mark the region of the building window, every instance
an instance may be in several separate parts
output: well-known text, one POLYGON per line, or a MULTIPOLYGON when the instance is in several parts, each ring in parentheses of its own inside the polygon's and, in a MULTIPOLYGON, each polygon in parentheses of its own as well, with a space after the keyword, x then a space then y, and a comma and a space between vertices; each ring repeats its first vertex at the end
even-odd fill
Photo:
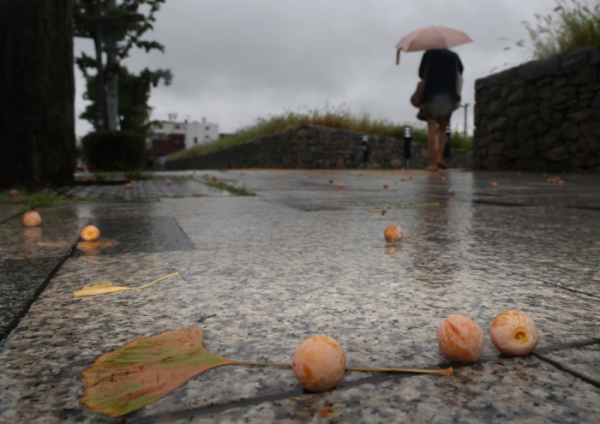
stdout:
POLYGON ((174 129, 180 129, 180 125, 174 125, 174 129))
POLYGON ((209 135, 205 135, 205 139, 207 139, 211 137, 209 135))
POLYGON ((196 137, 194 137, 194 143, 196 144, 198 142, 198 138, 196 137))
POLYGON ((210 130, 210 127, 206 126, 208 127, 205 127, 205 130, 208 131, 210 130))

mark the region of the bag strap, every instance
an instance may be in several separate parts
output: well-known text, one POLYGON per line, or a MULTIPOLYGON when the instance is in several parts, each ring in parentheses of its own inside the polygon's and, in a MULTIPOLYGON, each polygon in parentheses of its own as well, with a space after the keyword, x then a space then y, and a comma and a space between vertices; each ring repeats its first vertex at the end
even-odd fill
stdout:
POLYGON ((427 56, 424 73, 423 76, 422 80, 424 84, 424 86, 427 78, 430 65, 431 57, 432 52, 427 52, 426 54, 427 56))

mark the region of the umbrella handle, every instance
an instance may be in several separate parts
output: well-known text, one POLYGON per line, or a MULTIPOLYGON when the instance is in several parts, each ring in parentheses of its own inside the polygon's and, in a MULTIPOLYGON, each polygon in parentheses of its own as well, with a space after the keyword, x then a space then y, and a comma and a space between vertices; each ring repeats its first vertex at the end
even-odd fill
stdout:
POLYGON ((396 64, 397 65, 399 65, 400 59, 400 49, 397 49, 396 64))

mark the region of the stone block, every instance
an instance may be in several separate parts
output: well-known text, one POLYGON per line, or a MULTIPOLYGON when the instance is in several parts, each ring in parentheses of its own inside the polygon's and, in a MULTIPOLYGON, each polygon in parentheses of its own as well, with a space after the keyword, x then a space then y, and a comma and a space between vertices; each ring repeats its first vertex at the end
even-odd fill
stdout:
POLYGON ((555 106, 556 105, 562 104, 573 100, 577 100, 577 88, 572 86, 567 86, 561 88, 554 91, 550 100, 550 103, 555 106))
POLYGON ((585 166, 588 167, 592 167, 598 165, 600 165, 600 155, 599 155, 596 150, 596 155, 592 156, 593 155, 586 156, 585 162, 585 166))
POLYGON ((348 139, 344 138, 340 139, 338 139, 336 143, 337 148, 340 149, 344 150, 348 148, 348 139))
POLYGON ((542 152, 541 155, 543 157, 554 162, 563 162, 569 159, 570 155, 565 145, 561 144, 554 147, 550 150, 542 152))
POLYGON ((521 88, 509 95, 508 100, 508 104, 515 105, 513 104, 518 104, 524 101, 525 99, 526 93, 524 88, 521 88))
POLYGON ((402 162, 400 159, 396 158, 394 159, 392 159, 389 163, 391 168, 396 169, 398 169, 402 167, 402 162))
POLYGON ((508 121, 506 117, 502 116, 498 117, 490 120, 486 127, 486 131, 490 133, 497 131, 502 130, 506 127, 508 121))
POLYGON ((563 135, 564 139, 569 140, 575 140, 579 137, 580 133, 579 127, 580 126, 569 123, 565 123, 564 125, 563 123, 563 135))
POLYGON ((581 135, 585 137, 598 138, 600 138, 600 123, 598 122, 595 122, 591 123, 585 123, 580 125, 580 127, 581 135))
POLYGON ((554 89, 551 85, 547 85, 542 87, 538 90, 538 96, 542 99, 546 99, 544 100, 550 99, 554 90, 554 89))
POLYGON ((600 45, 594 45, 590 50, 590 56, 589 63, 592 65, 596 65, 600 63, 600 45))
POLYGON ((568 79, 564 77, 559 77, 554 79, 552 87, 553 87, 553 90, 556 90, 566 85, 568 81, 568 79))
POLYGON ((478 91, 484 90, 487 87, 490 80, 489 78, 480 78, 475 80, 475 90, 478 91))
POLYGON ((382 169, 382 165, 376 162, 372 162, 368 165, 369 169, 382 169))
MULTIPOLYGON (((518 115, 519 117, 523 117, 528 116, 539 111, 539 106, 537 102, 529 102, 518 106, 518 115)), ((508 116, 508 111, 507 114, 508 116)))
POLYGON ((532 126, 536 134, 539 135, 546 133, 549 127, 538 117, 536 117, 536 119, 532 126))
POLYGON ((582 49, 577 51, 567 54, 563 56, 563 60, 560 69, 566 74, 570 74, 575 73, 580 70, 584 68, 588 65, 589 61, 589 55, 590 51, 587 49, 582 49))
POLYGON ((550 75, 555 75, 559 71, 560 59, 558 55, 554 55, 544 60, 528 62, 516 68, 518 77, 528 81, 534 80, 550 75))
POLYGON ((566 146, 570 154, 573 155, 579 150, 578 145, 576 142, 567 142, 566 146))
POLYGON ((494 85, 496 86, 490 87, 488 97, 489 97, 489 101, 497 100, 504 96, 502 96, 502 86, 498 85, 494 85))
POLYGON ((487 109, 488 113, 493 116, 496 115, 500 115, 504 109, 504 105, 502 101, 498 100, 494 101, 489 102, 487 109))
POLYGON ((534 138, 530 139, 521 146, 518 149, 518 153, 520 158, 532 158, 536 156, 536 142, 534 138))
POLYGON ((481 162, 481 168, 484 169, 492 170, 503 169, 504 166, 506 162, 506 158, 499 156, 491 156, 484 158, 481 162))
POLYGON ((577 142, 577 144, 578 150, 582 151, 582 152, 587 154, 592 151, 594 150, 594 145, 593 141, 594 139, 587 137, 581 137, 577 142))
POLYGON ((583 68, 577 71, 570 79, 570 84, 580 85, 584 85, 594 83, 596 79, 598 72, 597 68, 590 65, 588 65, 583 68))
POLYGON ((588 120, 592 116, 593 110, 594 109, 586 109, 573 113, 569 114, 565 117, 574 124, 578 124, 588 120))
POLYGON ((593 108, 600 108, 600 90, 599 92, 595 94, 595 95, 591 101, 589 106, 593 108))
POLYGON ((505 148, 504 143, 500 142, 496 142, 491 144, 487 147, 488 155, 492 156, 496 155, 500 155, 504 152, 505 148))
POLYGON ((557 138, 553 135, 549 134, 547 134, 536 138, 536 146, 537 150, 543 152, 551 149, 553 145, 557 142, 557 138))
POLYGON ((344 161, 341 157, 337 159, 336 164, 336 168, 339 169, 346 169, 346 166, 344 161))
POLYGON ((550 126, 554 126, 558 125, 562 122, 563 114, 560 112, 553 109, 549 102, 543 102, 540 105, 540 115, 543 121, 550 126))
POLYGON ((535 132, 533 128, 529 127, 530 128, 525 128, 520 130, 517 134, 517 143, 519 146, 524 144, 529 140, 533 138, 535 134, 535 132))

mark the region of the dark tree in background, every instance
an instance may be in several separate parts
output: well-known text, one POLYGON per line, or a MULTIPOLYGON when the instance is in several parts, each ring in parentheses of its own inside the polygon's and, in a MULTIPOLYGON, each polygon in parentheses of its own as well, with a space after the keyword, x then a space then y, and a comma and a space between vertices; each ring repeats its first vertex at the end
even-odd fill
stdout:
MULTIPOLYGON (((103 79, 105 83, 117 77, 119 110, 121 130, 133 131, 145 137, 149 129, 151 108, 148 103, 152 86, 156 87, 161 79, 168 86, 172 79, 171 71, 160 69, 153 71, 146 68, 137 75, 128 71, 120 62, 128 57, 132 48, 139 48, 146 51, 157 50, 164 52, 164 46, 156 41, 143 40, 142 35, 153 28, 153 24, 156 20, 155 15, 166 0, 123 0, 117 1, 101 0, 102 15, 116 17, 146 10, 145 20, 141 22, 120 21, 102 24, 104 39, 113 41, 105 43, 104 48, 109 60, 103 67, 103 79)), ((88 120, 96 130, 106 128, 98 123, 97 59, 82 52, 76 59, 76 63, 86 79, 86 91, 82 97, 92 102, 79 117, 88 120)), ((74 36, 93 39, 96 35, 97 25, 79 19, 74 19, 74 36)), ((89 16, 96 14, 96 0, 74 0, 76 16, 89 16)))
MULTIPOLYGON (((120 66, 118 72, 119 113, 122 117, 121 122, 121 130, 135 133, 145 137, 150 130, 151 124, 150 117, 152 109, 148 104, 151 88, 152 86, 156 87, 162 78, 167 86, 171 79, 170 71, 166 70, 151 71, 147 68, 141 71, 139 75, 130 73, 124 66, 120 66)), ((84 99, 91 101, 91 104, 87 105, 85 110, 79 117, 86 120, 95 125, 97 116, 97 105, 98 97, 96 88, 97 80, 95 75, 86 75, 86 86, 87 90, 84 94, 84 99)))
POLYGON ((72 182, 75 164, 74 95, 73 44, 73 0, 0 0, 0 186, 8 187, 23 186, 32 189, 53 185, 64 185, 72 182))

